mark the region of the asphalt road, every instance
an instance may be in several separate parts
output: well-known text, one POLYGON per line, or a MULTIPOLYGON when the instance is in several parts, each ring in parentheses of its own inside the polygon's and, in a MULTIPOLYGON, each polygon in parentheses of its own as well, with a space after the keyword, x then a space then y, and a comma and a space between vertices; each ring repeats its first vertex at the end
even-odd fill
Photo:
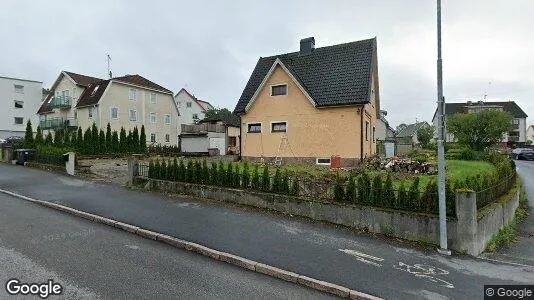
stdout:
POLYGON ((527 194, 529 202, 529 208, 530 214, 528 218, 520 225, 520 229, 517 237, 517 241, 496 253, 489 256, 494 259, 533 266, 534 268, 534 162, 530 161, 516 161, 516 168, 522 180, 524 189, 527 194))
POLYGON ((252 272, 193 253, 178 249, 113 228, 79 218, 2 194, 0 196, 0 299, 9 299, 4 284, 13 277, 28 283, 40 283, 52 279, 63 286, 65 294, 48 299, 246 299, 251 298, 274 299, 328 299, 332 297, 304 287, 252 272))
POLYGON ((188 198, 172 199, 159 194, 127 190, 119 186, 97 183, 57 174, 10 165, 0 165, 0 188, 43 200, 54 202, 163 233, 257 261, 371 294, 392 299, 478 299, 483 297, 483 284, 526 284, 534 282, 534 269, 461 256, 444 257, 433 251, 426 253, 349 230, 282 217, 258 211, 199 201, 194 201, 188 198))

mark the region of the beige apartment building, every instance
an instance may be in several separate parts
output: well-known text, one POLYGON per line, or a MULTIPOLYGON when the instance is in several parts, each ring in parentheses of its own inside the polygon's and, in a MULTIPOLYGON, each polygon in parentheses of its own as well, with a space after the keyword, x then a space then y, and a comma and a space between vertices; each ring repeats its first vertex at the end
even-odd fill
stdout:
POLYGON ((51 92, 43 102, 38 112, 40 119, 39 124, 43 130, 53 130, 61 127, 75 129, 80 126, 84 131, 94 123, 99 128, 105 129, 109 122, 113 131, 120 131, 122 126, 127 131, 144 125, 147 138, 147 144, 178 145, 178 129, 177 123, 179 114, 171 91, 139 75, 128 75, 105 80, 70 72, 62 71, 52 86, 51 92))

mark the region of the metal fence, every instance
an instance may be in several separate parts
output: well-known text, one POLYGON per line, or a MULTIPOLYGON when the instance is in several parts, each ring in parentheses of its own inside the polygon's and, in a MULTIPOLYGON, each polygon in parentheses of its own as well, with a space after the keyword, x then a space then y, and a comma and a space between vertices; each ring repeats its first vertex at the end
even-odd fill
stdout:
POLYGON ((492 203, 496 201, 510 190, 516 182, 516 174, 515 172, 510 176, 502 180, 497 184, 488 188, 486 188, 476 192, 476 196, 477 208, 479 210, 492 203))
POLYGON ((64 162, 63 156, 42 155, 41 155, 34 155, 36 156, 32 157, 30 161, 42 164, 55 165, 60 166, 64 166, 65 164, 65 160, 64 162))
POLYGON ((148 178, 149 170, 149 166, 144 164, 139 164, 137 170, 136 174, 133 175, 144 178, 148 178))

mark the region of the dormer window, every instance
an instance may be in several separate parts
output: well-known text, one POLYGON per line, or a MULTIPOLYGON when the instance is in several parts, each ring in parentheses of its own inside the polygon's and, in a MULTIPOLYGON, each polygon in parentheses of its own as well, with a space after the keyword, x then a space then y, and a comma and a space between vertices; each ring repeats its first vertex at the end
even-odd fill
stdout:
POLYGON ((99 85, 97 85, 93 90, 91 94, 91 97, 93 97, 96 93, 99 88, 99 85))
POLYGON ((271 96, 274 96, 287 95, 287 85, 285 84, 281 85, 275 85, 271 86, 271 96))

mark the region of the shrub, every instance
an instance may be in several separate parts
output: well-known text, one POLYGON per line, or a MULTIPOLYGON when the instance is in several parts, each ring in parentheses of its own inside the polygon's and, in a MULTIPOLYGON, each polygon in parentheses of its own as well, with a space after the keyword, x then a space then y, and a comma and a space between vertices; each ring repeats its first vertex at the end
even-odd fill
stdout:
POLYGON ((45 144, 44 143, 44 140, 41 128, 40 126, 37 126, 35 140, 35 144, 36 146, 45 144))
POLYGON ((420 210, 425 212, 429 212, 430 208, 430 204, 433 200, 433 197, 437 190, 433 190, 433 186, 432 181, 434 180, 429 180, 426 185, 423 194, 419 198, 419 202, 417 206, 420 210))
POLYGON ((385 181, 383 187, 383 193, 382 195, 385 208, 386 207, 394 207, 396 202, 395 194, 393 189, 393 185, 390 172, 388 173, 385 181))
POLYGON ((211 165, 209 179, 210 184, 215 185, 217 184, 218 180, 218 172, 217 165, 215 162, 211 162, 211 165))
POLYGON ((148 177, 149 178, 154 178, 154 164, 153 160, 150 160, 149 164, 148 177))
POLYGON ((407 202, 408 202, 408 200, 406 192, 405 185, 404 181, 401 181, 400 185, 398 190, 397 197, 394 207, 398 209, 405 208, 403 209, 407 209, 409 206, 407 202))
POLYGON ((192 160, 188 160, 187 164, 186 173, 186 179, 185 177, 186 182, 191 183, 194 181, 194 175, 195 177, 194 170, 194 165, 192 160))
POLYGON ((281 193, 284 194, 288 195, 290 192, 290 186, 289 179, 289 175, 287 170, 286 169, 282 175, 281 186, 281 193))
POLYGON ((139 142, 139 148, 140 152, 145 153, 146 153, 146 147, 147 149, 146 141, 146 137, 144 125, 142 125, 141 128, 139 142))
POLYGON ((419 204, 419 184, 420 180, 417 176, 412 183, 409 190, 408 195, 408 200, 409 202, 408 209, 413 210, 418 210, 420 209, 419 204))
POLYGON ((351 174, 349 177, 345 195, 345 202, 351 203, 356 201, 356 185, 355 180, 353 175, 351 174))
POLYGON ((52 134, 53 133, 49 132, 46 137, 45 140, 45 145, 52 145, 53 143, 52 138, 52 134))
POLYGON ((252 189, 259 190, 260 190, 261 186, 260 187, 260 182, 259 169, 258 165, 255 165, 254 168, 252 177, 251 181, 251 185, 252 189))
POLYGON ((221 161, 219 161, 218 168, 218 172, 217 176, 218 176, 217 180, 217 184, 220 186, 223 186, 225 183, 226 171, 224 168, 223 162, 221 161))
POLYGON ((231 187, 233 184, 233 178, 234 174, 233 169, 233 165, 230 161, 229 163, 228 161, 227 166, 225 180, 224 185, 228 187, 231 187))
POLYGON ((167 180, 167 165, 165 160, 163 160, 161 161, 160 174, 160 179, 165 180, 167 180))
POLYGON ((179 166, 178 180, 181 181, 186 181, 186 177, 187 173, 186 167, 184 162, 183 159, 180 159, 179 166))
POLYGON ((368 174, 365 171, 361 176, 360 180, 359 181, 358 192, 359 202, 363 204, 368 204, 370 200, 371 186, 371 181, 368 174))
POLYGON ((281 173, 279 168, 276 168, 275 174, 273 178, 271 191, 275 193, 281 193, 282 191, 282 178, 281 173))
POLYGON ((248 162, 245 161, 244 163, 242 177, 242 185, 245 189, 249 188, 250 182, 250 172, 248 162))
POLYGON ((201 182, 204 184, 209 184, 210 180, 209 179, 209 169, 207 163, 208 162, 204 159, 202 162, 202 169, 201 182))
POLYGON ((108 152, 106 148, 106 139, 105 134, 103 130, 100 130, 99 133, 98 143, 99 145, 99 154, 105 153, 108 152))
POLYGON ((201 183, 202 179, 202 166, 200 162, 201 161, 195 160, 194 163, 194 183, 201 183))
POLYGON ((451 216, 455 215, 455 191, 453 188, 453 184, 450 183, 450 181, 446 181, 446 207, 447 215, 451 216))
POLYGON ((269 169, 267 164, 265 164, 263 170, 262 176, 261 185, 263 191, 269 191, 270 189, 271 181, 270 183, 269 169))
POLYGON ((290 194, 294 196, 299 196, 300 192, 300 190, 298 178, 297 176, 294 176, 291 183, 291 190, 290 194))
POLYGON ((345 192, 342 181, 339 175, 338 175, 335 182, 334 186, 333 195, 333 199, 336 201, 342 202, 345 198, 345 192))
POLYGON ((371 204, 377 206, 382 206, 382 191, 383 187, 381 177, 380 175, 376 175, 373 181, 370 200, 371 204))
POLYGON ((35 145, 33 133, 32 125, 30 120, 27 121, 25 136, 24 139, 24 146, 28 148, 33 148, 35 145))
POLYGON ((119 137, 119 142, 118 151, 116 152, 122 153, 126 153, 128 149, 127 148, 127 138, 125 129, 122 127, 121 126, 119 137))

